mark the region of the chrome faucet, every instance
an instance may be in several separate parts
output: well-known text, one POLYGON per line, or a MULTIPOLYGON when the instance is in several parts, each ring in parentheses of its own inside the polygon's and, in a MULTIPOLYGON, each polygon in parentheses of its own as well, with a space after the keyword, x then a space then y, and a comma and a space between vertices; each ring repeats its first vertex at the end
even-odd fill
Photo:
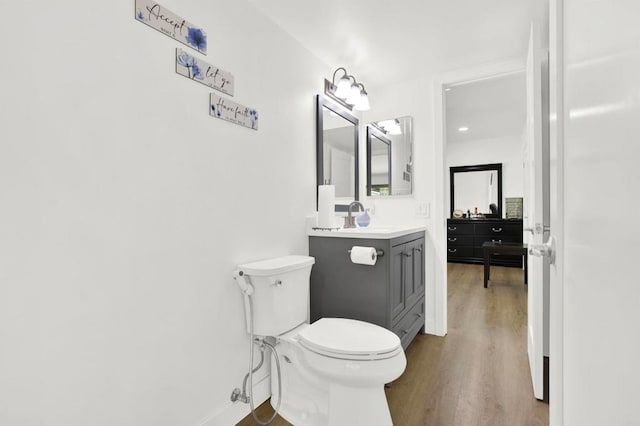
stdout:
POLYGON ((359 206, 360 211, 365 211, 364 207, 362 203, 358 201, 354 201, 349 204, 348 211, 348 216, 345 217, 345 221, 344 228, 354 228, 356 227, 354 218, 352 215, 352 208, 355 206, 359 206))

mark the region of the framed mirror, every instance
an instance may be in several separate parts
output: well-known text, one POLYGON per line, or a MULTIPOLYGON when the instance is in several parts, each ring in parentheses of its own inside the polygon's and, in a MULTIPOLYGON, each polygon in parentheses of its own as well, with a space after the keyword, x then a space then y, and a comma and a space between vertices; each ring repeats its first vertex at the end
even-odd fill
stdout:
POLYGON ((413 164, 412 160, 413 152, 412 117, 407 116, 369 123, 367 127, 367 196, 385 196, 412 195, 413 171, 413 164))
POLYGON ((392 141, 379 129, 371 124, 366 127, 367 133, 367 196, 378 195, 390 195, 391 191, 391 173, 392 169, 391 158, 391 145, 392 141))
POLYGON ((466 214, 467 210, 473 212, 477 208, 479 213, 489 218, 502 218, 502 163, 496 163, 490 164, 466 166, 450 167, 450 217, 454 217, 454 210, 460 210, 466 214), (496 209, 489 207, 493 204, 496 209))
POLYGON ((317 185, 328 184, 335 185, 336 211, 346 211, 350 202, 359 199, 358 141, 359 127, 359 120, 342 107, 322 95, 317 95, 317 185))

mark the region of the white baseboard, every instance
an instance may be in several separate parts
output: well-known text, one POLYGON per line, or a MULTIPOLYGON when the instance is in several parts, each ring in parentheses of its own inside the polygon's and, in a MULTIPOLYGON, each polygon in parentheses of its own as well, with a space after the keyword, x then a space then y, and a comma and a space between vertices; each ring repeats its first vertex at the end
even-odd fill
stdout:
MULTIPOLYGON (((196 426, 228 426, 236 424, 251 412, 249 404, 228 401, 225 407, 217 413, 199 422, 196 426)), ((255 401, 254 406, 256 407, 260 405, 270 397, 271 393, 269 376, 267 375, 261 380, 254 384, 253 396, 255 401)))
POLYGON ((425 334, 429 334, 434 335, 439 337, 443 337, 446 336, 446 332, 444 333, 441 331, 437 330, 435 322, 435 320, 431 319, 427 319, 425 323, 425 334))
POLYGON ((425 322, 425 333, 427 334, 431 334, 435 335, 436 333, 435 321, 433 319, 427 318, 425 322))

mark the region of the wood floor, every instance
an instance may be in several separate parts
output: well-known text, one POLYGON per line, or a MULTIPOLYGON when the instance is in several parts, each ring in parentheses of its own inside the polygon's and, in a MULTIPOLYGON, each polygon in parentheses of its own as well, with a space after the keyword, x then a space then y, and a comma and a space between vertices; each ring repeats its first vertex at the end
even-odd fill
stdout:
MULTIPOLYGON (((448 263, 448 333, 446 338, 420 334, 406 350, 407 367, 404 373, 386 392, 394 424, 400 426, 490 425, 495 426, 548 425, 548 405, 535 399, 533 395, 526 349, 527 287, 523 285, 523 271, 517 268, 492 267, 489 288, 483 289, 483 266, 448 263)), ((268 402, 258 408, 261 419, 267 419, 273 411, 268 402)), ((277 426, 290 424, 278 416, 272 424, 277 426)), ((250 414, 239 425, 255 425, 250 414)))

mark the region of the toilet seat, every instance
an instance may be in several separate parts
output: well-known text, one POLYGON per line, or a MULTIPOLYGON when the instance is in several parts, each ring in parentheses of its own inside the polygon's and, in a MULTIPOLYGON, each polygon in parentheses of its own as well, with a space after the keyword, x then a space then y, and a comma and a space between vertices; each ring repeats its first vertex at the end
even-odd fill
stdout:
POLYGON ((297 336, 301 345, 305 348, 317 354, 328 357, 340 359, 369 361, 386 359, 396 356, 402 349, 399 337, 392 332, 382 327, 369 323, 357 320, 338 318, 323 318, 299 331, 297 336))

